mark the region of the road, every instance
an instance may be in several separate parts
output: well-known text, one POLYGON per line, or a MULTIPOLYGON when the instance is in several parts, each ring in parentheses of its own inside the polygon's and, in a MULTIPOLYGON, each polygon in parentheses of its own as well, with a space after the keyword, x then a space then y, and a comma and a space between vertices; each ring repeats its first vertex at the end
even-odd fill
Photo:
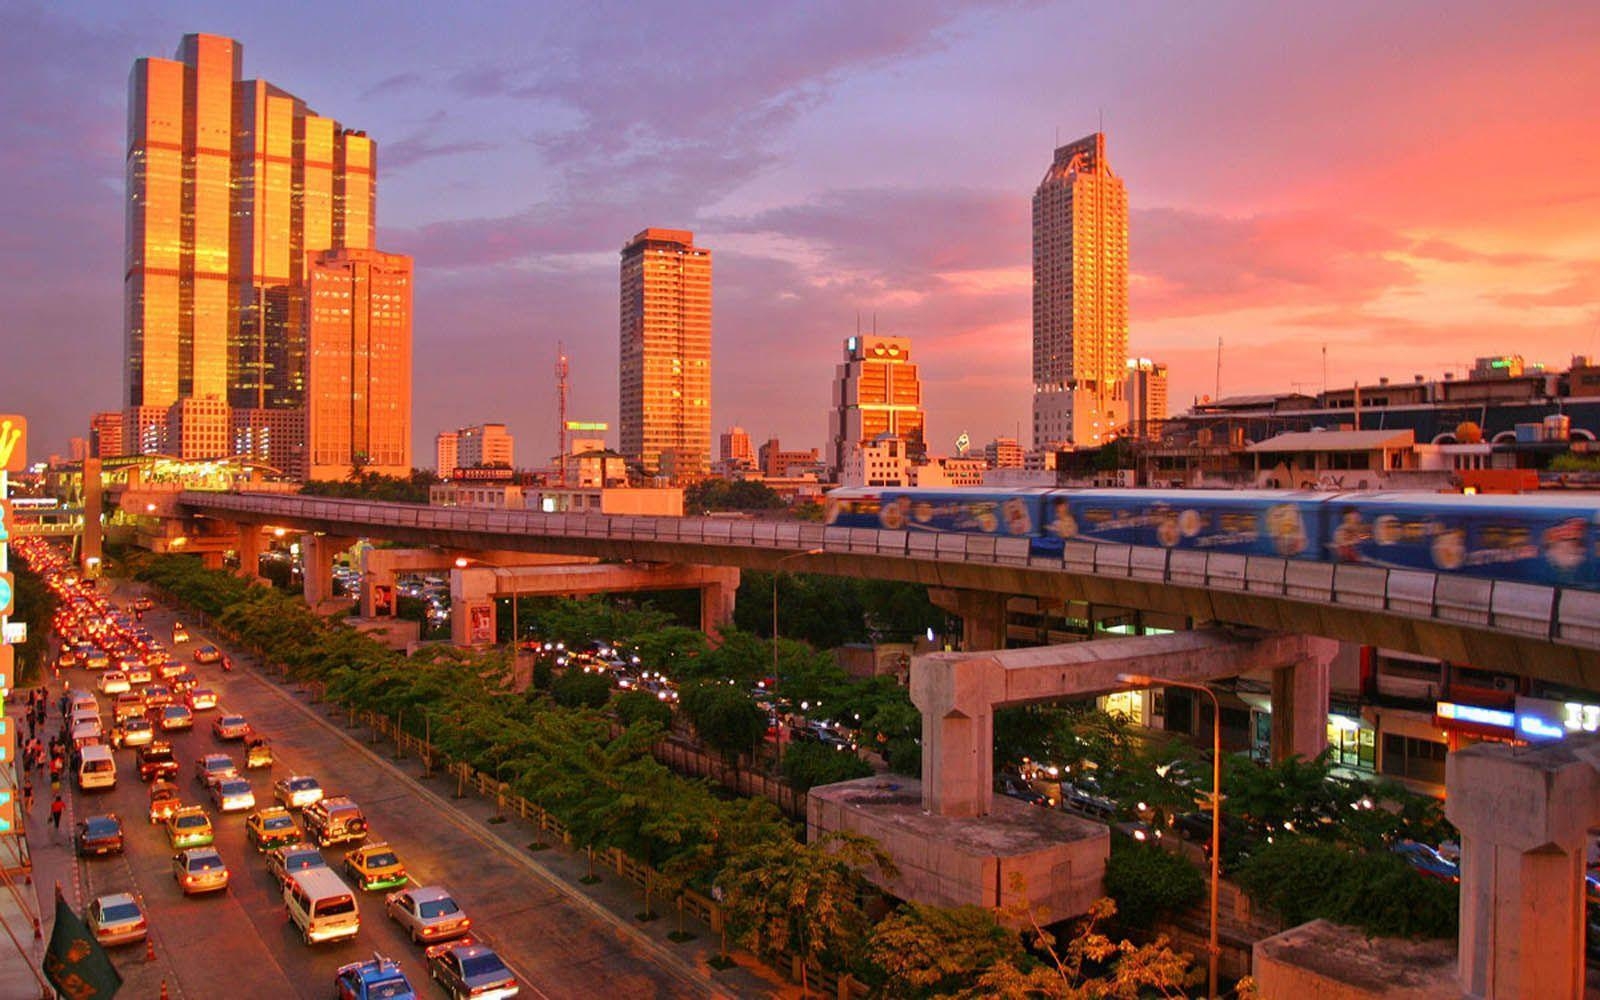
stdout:
MULTIPOLYGON (((478 936, 495 948, 523 983, 523 997, 698 997, 720 995, 714 986, 618 925, 616 919, 545 876, 503 843, 425 789, 406 781, 354 740, 251 672, 194 666, 202 681, 220 692, 219 709, 240 712, 274 745, 275 767, 247 772, 260 806, 270 804, 273 776, 305 772, 317 777, 329 794, 348 794, 361 806, 372 829, 369 842, 383 839, 396 849, 416 884, 444 884, 473 919, 478 936)), ((162 828, 147 824, 147 785, 139 780, 132 750, 120 750, 117 788, 102 792, 72 791, 68 820, 54 846, 36 804, 32 828, 39 877, 70 881, 80 904, 106 892, 131 891, 142 895, 149 913, 158 961, 146 964, 142 944, 115 952, 132 995, 154 996, 165 978, 172 996, 327 997, 338 966, 380 952, 399 961, 418 989, 429 992, 422 955, 384 914, 382 893, 361 893, 362 933, 352 941, 306 947, 288 921, 275 882, 245 837, 244 813, 218 814, 192 775, 193 762, 203 753, 227 751, 242 765, 243 745, 215 741, 208 728, 217 711, 197 712, 194 732, 171 734, 184 802, 205 802, 216 830, 216 846, 233 875, 227 892, 185 899, 169 872, 172 853, 162 828), (128 846, 124 856, 71 862, 67 852, 68 824, 86 814, 114 811, 124 819, 128 846)), ((158 608, 144 618, 157 637, 169 634, 173 615, 158 608)), ((196 645, 217 639, 191 627, 192 641, 173 648, 176 657, 187 660, 196 645)), ((94 671, 68 670, 73 686, 93 690, 94 671)), ((336 870, 348 845, 334 845, 322 853, 336 870)))

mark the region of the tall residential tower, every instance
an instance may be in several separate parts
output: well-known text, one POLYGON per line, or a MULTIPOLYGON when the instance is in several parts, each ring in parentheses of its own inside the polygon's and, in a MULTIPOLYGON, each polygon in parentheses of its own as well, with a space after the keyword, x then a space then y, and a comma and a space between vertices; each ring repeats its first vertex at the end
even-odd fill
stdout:
POLYGON ((1055 150, 1054 161, 1033 195, 1033 445, 1036 449, 1068 444, 1090 448, 1105 443, 1129 422, 1124 383, 1127 374, 1128 212, 1124 183, 1109 169, 1103 133, 1096 133, 1055 150))
POLYGON ((709 466, 711 439, 711 251, 694 246, 692 231, 648 228, 635 235, 621 251, 620 288, 620 447, 625 458, 650 473, 690 480, 704 474, 709 466))
POLYGON ((284 415, 305 405, 307 267, 310 256, 334 247, 367 248, 374 244, 375 148, 372 140, 310 110, 302 100, 264 81, 242 79, 242 45, 225 37, 193 33, 184 37, 173 59, 136 59, 130 76, 126 187, 124 434, 129 452, 158 450, 195 435, 168 423, 204 409, 209 420, 215 407, 172 407, 192 398, 232 407, 234 427, 248 430, 246 449, 278 467, 291 467, 304 459, 303 419, 284 415))
POLYGON ((916 461, 926 453, 925 421, 918 367, 912 360, 910 338, 881 336, 874 334, 849 336, 844 343, 844 362, 837 366, 833 387, 826 460, 833 476, 839 477, 853 449, 888 433, 904 442, 906 452, 916 461))

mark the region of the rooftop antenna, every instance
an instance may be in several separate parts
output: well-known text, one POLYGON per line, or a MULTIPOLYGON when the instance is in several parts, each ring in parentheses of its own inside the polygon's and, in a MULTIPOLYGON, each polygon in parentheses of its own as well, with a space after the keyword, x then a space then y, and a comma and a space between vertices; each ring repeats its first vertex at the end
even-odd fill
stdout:
POLYGON ((875 337, 877 334, 876 317, 876 313, 877 312, 873 311, 871 319, 872 323, 872 333, 875 337))
POLYGON ((555 366, 558 400, 558 423, 557 484, 564 487, 566 483, 567 423, 567 414, 569 362, 564 350, 564 344, 558 341, 558 358, 555 366))
POLYGON ((1217 348, 1215 394, 1213 399, 1220 400, 1220 385, 1222 366, 1223 339, 1219 334, 1217 348))
POLYGON ((1327 392, 1327 343, 1325 342, 1321 346, 1322 360, 1322 390, 1324 394, 1327 392))

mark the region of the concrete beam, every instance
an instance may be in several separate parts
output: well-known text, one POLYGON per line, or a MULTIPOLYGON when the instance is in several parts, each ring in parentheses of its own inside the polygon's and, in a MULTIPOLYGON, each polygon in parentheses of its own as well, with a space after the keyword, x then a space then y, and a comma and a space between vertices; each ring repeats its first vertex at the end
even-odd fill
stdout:
POLYGON ((929 600, 937 607, 960 618, 962 623, 962 650, 972 652, 1005 649, 1008 630, 1008 595, 991 591, 944 588, 929 588, 929 600))
POLYGON ((993 810, 993 712, 998 708, 1099 693, 1127 687, 1116 678, 1125 673, 1196 682, 1313 661, 1330 644, 1304 636, 1227 634, 1219 631, 1197 631, 1079 643, 982 654, 935 653, 914 658, 911 668, 911 697, 923 717, 923 808, 945 816, 984 816, 993 810))
POLYGON ((1334 640, 1320 640, 1316 656, 1291 665, 1275 668, 1272 672, 1271 748, 1274 760, 1280 762, 1296 756, 1311 760, 1327 748, 1327 734, 1331 663, 1339 645, 1334 640))
POLYGON ((314 610, 333 597, 332 567, 337 556, 356 543, 354 538, 322 534, 304 534, 300 541, 302 568, 303 594, 309 606, 314 610))

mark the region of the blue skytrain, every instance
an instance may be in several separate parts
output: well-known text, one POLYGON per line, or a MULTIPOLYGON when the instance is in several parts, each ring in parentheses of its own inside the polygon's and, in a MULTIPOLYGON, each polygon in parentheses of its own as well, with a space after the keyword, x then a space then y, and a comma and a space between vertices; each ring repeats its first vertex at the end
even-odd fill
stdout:
POLYGON ((1041 555, 1060 554, 1065 541, 1186 549, 1417 570, 1594 590, 1600 589, 1600 496, 1489 496, 1392 492, 1342 493, 1278 491, 1003 489, 975 488, 868 488, 842 488, 827 493, 827 524, 836 526, 1029 538, 1032 551, 1041 555))

